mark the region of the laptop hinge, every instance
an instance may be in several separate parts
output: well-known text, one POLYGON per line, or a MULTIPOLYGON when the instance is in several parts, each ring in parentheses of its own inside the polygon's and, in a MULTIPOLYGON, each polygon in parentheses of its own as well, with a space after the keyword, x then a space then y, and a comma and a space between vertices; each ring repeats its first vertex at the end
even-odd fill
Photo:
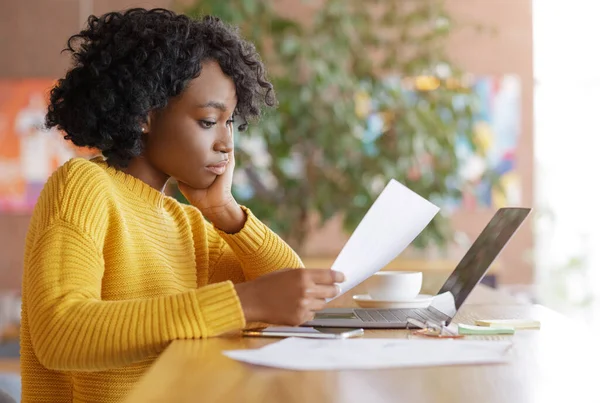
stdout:
POLYGON ((452 319, 451 317, 440 311, 434 307, 431 306, 427 308, 427 312, 428 311, 433 314, 436 319, 437 319, 445 326, 449 325, 452 319))

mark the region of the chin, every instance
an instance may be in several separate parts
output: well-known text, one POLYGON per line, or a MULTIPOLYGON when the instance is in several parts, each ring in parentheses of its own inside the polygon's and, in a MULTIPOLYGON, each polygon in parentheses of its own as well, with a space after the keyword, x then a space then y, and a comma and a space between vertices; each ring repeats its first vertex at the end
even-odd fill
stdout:
POLYGON ((183 179, 180 181, 195 189, 206 189, 210 187, 215 181, 217 177, 211 175, 210 177, 208 176, 198 177, 186 179, 183 179))

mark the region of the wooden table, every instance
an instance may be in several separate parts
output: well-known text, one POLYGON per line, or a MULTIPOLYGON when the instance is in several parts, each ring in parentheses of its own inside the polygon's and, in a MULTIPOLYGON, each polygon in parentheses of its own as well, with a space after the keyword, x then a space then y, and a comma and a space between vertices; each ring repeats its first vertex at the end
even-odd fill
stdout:
MULTIPOLYGON (((328 371, 299 372, 254 366, 237 362, 222 355, 223 350, 259 347, 275 341, 271 339, 242 338, 235 335, 207 340, 177 341, 170 345, 132 391, 125 402, 224 402, 315 403, 452 402, 497 403, 580 401, 600 401, 596 387, 600 372, 596 367, 596 344, 585 330, 571 325, 564 317, 542 306, 520 305, 511 297, 480 286, 460 311, 455 322, 472 323, 479 318, 527 318, 541 320, 542 330, 519 331, 513 336, 488 336, 487 339, 510 339, 514 342, 509 364, 458 366, 380 370, 328 371)), ((409 334, 403 330, 370 330, 364 337, 405 338, 409 334)), ((333 306, 351 306, 351 292, 333 302, 333 306)))

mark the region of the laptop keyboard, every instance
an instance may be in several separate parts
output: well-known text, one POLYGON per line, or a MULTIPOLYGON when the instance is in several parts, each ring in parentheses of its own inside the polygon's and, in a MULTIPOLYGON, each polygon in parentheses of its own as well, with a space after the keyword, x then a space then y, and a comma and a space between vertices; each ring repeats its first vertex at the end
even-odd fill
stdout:
POLYGON ((430 312, 425 309, 355 309, 354 312, 362 321, 367 322, 392 323, 406 323, 409 317, 415 319, 422 321, 431 320, 436 320, 430 312))

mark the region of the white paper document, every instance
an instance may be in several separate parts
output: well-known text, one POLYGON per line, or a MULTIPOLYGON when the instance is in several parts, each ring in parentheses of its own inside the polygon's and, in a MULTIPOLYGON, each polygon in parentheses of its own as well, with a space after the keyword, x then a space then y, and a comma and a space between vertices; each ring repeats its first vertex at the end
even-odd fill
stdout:
POLYGON ((233 359, 247 363, 293 370, 314 370, 379 369, 390 368, 503 363, 508 360, 511 343, 502 341, 454 340, 377 339, 314 340, 316 339, 289 338, 258 349, 224 351, 225 355, 233 359))
POLYGON ((332 265, 332 269, 344 273, 346 278, 345 282, 341 284, 341 292, 338 296, 353 288, 387 265, 409 246, 412 241, 417 237, 430 222, 438 212, 439 208, 395 180, 391 180, 386 186, 365 215, 332 265))

